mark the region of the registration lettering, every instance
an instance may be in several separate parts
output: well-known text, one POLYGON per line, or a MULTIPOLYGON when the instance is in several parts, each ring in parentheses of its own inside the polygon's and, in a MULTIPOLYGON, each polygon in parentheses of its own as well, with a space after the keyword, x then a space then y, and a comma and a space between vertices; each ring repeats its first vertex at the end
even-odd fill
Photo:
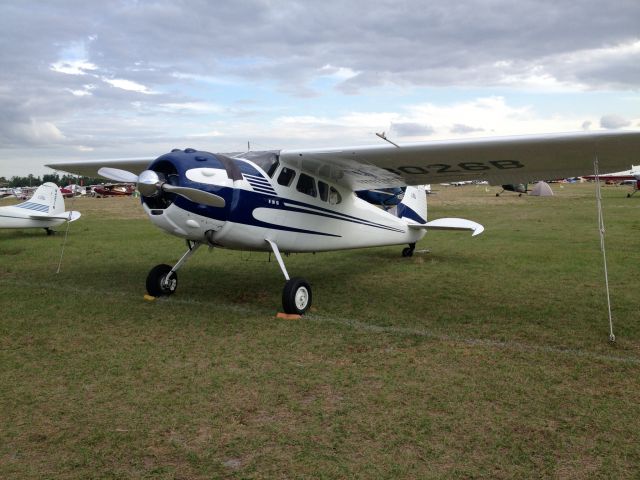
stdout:
POLYGON ((481 172, 491 170, 496 170, 517 169, 526 167, 520 161, 514 160, 496 160, 485 162, 463 162, 451 165, 441 163, 417 166, 411 165, 400 166, 395 168, 385 168, 386 170, 398 175, 421 175, 448 174, 466 172, 481 172))

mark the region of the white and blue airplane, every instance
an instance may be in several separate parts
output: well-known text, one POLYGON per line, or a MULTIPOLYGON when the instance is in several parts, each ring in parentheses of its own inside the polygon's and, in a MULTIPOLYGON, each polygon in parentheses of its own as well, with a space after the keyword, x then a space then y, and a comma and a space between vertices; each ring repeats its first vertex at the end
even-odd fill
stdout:
POLYGON ((45 228, 48 236, 54 232, 50 228, 61 225, 66 222, 71 222, 77 220, 81 216, 80 212, 74 211, 65 211, 65 208, 63 196, 58 186, 51 182, 47 182, 38 187, 31 198, 21 203, 14 205, 0 207, 0 228, 5 229, 45 228))
POLYGON ((171 295, 177 288, 177 272, 201 245, 253 251, 273 251, 286 280, 282 300, 285 313, 303 314, 311 306, 312 294, 310 283, 300 277, 290 277, 280 253, 325 251, 389 245, 405 245, 402 256, 412 256, 416 244, 428 231, 437 229, 470 230, 475 236, 483 231, 483 226, 473 221, 456 218, 444 218, 428 221, 424 184, 471 180, 486 180, 494 184, 516 183, 545 178, 563 178, 591 172, 595 155, 602 171, 609 171, 628 165, 640 153, 640 132, 603 132, 439 141, 390 146, 386 145, 321 149, 267 151, 236 154, 215 154, 188 148, 184 150, 175 149, 155 159, 148 158, 52 163, 47 167, 87 176, 99 175, 120 182, 136 182, 142 198, 142 205, 153 224, 165 231, 186 240, 188 249, 175 265, 158 265, 149 272, 146 283, 147 292, 152 296, 171 295), (390 201, 387 195, 382 209, 373 202, 370 191, 394 193, 397 200, 390 201))

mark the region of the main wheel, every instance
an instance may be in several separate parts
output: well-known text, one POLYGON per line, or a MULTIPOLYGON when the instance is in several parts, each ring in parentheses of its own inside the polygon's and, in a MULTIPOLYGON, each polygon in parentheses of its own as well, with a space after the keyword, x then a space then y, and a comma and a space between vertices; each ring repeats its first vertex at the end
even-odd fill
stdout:
POLYGON ((148 294, 157 297, 170 295, 174 293, 177 288, 178 280, 176 272, 171 272, 172 267, 165 264, 160 264, 151 269, 146 280, 146 287, 148 294))
POLYGON ((312 294, 310 285, 303 279, 295 276, 286 282, 283 290, 282 299, 283 308, 285 313, 302 315, 310 308, 312 300, 312 294))
POLYGON ((407 247, 402 250, 402 256, 405 257, 412 257, 414 252, 414 248, 408 247, 407 247))

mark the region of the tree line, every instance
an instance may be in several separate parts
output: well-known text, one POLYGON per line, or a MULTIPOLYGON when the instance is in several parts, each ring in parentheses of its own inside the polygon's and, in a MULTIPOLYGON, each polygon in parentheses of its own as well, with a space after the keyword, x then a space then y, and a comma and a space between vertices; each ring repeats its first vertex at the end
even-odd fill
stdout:
POLYGON ((104 183, 104 179, 87 177, 80 177, 68 174, 60 175, 57 172, 52 174, 45 174, 41 177, 30 174, 27 176, 12 176, 9 180, 4 177, 0 177, 0 187, 22 187, 37 186, 47 182, 52 182, 59 186, 65 186, 71 184, 85 185, 85 186, 104 183))

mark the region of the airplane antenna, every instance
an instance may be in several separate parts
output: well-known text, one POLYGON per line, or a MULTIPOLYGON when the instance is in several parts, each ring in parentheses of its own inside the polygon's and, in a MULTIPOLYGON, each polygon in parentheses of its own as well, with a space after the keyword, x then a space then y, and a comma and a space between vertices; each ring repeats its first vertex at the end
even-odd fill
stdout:
POLYGON ((597 154, 594 158, 594 173, 596 184, 596 195, 598 214, 598 226, 600 238, 600 244, 603 257, 604 271, 608 310, 609 326, 610 330, 609 339, 610 343, 615 343, 615 336, 613 332, 613 327, 609 286, 605 242, 605 231, 602 207, 602 202, 600 185, 599 168, 597 154))
POLYGON ((400 146, 392 141, 386 136, 384 131, 381 133, 375 133, 376 135, 377 136, 385 141, 393 145, 397 148, 400 148, 400 146))

